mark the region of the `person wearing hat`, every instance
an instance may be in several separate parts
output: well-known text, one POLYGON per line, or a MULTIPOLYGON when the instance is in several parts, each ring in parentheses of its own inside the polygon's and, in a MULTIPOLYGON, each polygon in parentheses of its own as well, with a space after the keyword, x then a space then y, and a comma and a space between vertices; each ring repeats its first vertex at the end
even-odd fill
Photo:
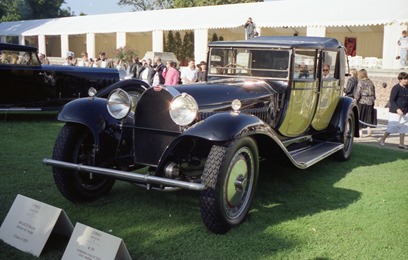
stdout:
POLYGON ((400 47, 400 61, 401 69, 404 69, 407 65, 407 60, 408 42, 407 31, 405 30, 402 31, 402 35, 399 39, 397 43, 400 47))
POLYGON ((251 39, 255 37, 256 28, 255 23, 254 24, 251 17, 250 17, 246 20, 248 21, 244 24, 246 36, 246 39, 251 39))
POLYGON ((203 82, 207 81, 207 63, 205 61, 201 61, 199 65, 200 65, 200 70, 197 74, 197 78, 198 82, 203 82))

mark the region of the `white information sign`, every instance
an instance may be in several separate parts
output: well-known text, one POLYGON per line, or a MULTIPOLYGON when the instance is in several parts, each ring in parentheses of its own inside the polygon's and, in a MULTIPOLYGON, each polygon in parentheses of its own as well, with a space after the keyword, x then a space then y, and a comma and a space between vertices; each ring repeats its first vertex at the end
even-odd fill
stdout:
POLYGON ((76 223, 75 228, 62 258, 62 260, 82 259, 91 260, 122 260, 131 259, 127 249, 122 239, 90 227, 84 225, 80 223, 76 223))
POLYGON ((63 210, 36 200, 18 194, 13 204, 0 228, 0 239, 14 247, 22 251, 28 252, 38 257, 41 253, 52 231, 54 231, 62 235, 70 236, 72 233, 74 228, 71 222, 63 210))

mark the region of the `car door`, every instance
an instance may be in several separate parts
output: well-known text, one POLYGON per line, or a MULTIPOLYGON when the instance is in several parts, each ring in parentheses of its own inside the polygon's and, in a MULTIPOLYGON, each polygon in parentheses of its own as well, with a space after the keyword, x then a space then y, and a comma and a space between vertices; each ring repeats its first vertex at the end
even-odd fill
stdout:
POLYGON ((317 130, 323 130, 328 126, 336 107, 339 100, 342 92, 341 88, 340 75, 341 71, 340 66, 340 60, 339 60, 341 56, 339 51, 323 51, 319 54, 321 58, 319 60, 320 64, 319 68, 320 68, 319 74, 321 75, 319 84, 320 84, 318 101, 318 105, 312 123, 312 127, 317 130))
POLYGON ((0 64, 0 76, 2 83, 2 95, 0 95, 0 105, 3 107, 40 107, 55 96, 55 92, 47 82, 47 78, 37 57, 36 52, 29 50, 2 50, 2 53, 6 53, 10 57, 7 62, 0 64), (16 60, 11 57, 17 57, 17 60, 16 60))
POLYGON ((286 136, 293 137, 298 136, 304 133, 308 130, 313 119, 318 101, 319 83, 318 79, 316 77, 316 50, 296 50, 294 54, 293 64, 294 63, 291 75, 292 76, 289 98, 287 101, 284 119, 279 129, 280 133, 286 136), (301 64, 307 65, 308 77, 299 76, 301 75, 299 68, 301 64))

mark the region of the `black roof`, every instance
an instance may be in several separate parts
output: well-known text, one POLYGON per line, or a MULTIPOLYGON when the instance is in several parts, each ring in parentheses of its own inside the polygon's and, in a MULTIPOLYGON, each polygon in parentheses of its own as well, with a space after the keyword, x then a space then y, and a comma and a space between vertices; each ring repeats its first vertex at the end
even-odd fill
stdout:
POLYGON ((218 41, 209 43, 210 47, 218 46, 227 47, 236 47, 240 46, 251 47, 272 47, 293 48, 332 49, 336 49, 344 47, 337 39, 324 37, 295 36, 261 36, 249 40, 231 41, 218 41))
POLYGON ((0 43, 0 50, 7 50, 24 51, 28 51, 37 52, 37 48, 29 46, 13 44, 4 43, 0 43))

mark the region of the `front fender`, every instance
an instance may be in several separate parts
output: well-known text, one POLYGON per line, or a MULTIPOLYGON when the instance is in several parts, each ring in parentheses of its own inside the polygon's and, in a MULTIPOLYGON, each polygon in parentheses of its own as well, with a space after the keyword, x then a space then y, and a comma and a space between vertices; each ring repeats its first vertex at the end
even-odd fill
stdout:
POLYGON ((269 128, 264 122, 255 116, 250 115, 231 112, 222 112, 214 115, 198 123, 183 133, 182 136, 192 136, 201 138, 206 139, 212 141, 225 141, 243 136, 249 135, 253 132, 264 131, 260 129, 269 128))
MULTIPOLYGON (((205 143, 224 142, 245 136, 256 134, 264 134, 269 136, 274 140, 275 135, 268 125, 258 118, 253 115, 224 112, 213 115, 198 123, 184 132, 173 141, 167 148, 160 158, 160 162, 157 168, 157 173, 163 172, 163 170, 169 158, 180 152, 185 152, 185 147, 181 144, 185 141, 195 139, 200 139, 205 143)), ((205 150, 211 148, 207 146, 205 149, 199 152, 205 153, 205 150)))
POLYGON ((66 104, 62 109, 58 115, 58 120, 63 122, 70 123, 75 123, 83 125, 90 129, 94 137, 95 143, 99 148, 100 142, 100 134, 110 128, 114 128, 118 124, 118 120, 117 120, 110 115, 107 109, 106 103, 107 103, 106 99, 93 97, 91 98, 83 98, 74 100, 66 104))

